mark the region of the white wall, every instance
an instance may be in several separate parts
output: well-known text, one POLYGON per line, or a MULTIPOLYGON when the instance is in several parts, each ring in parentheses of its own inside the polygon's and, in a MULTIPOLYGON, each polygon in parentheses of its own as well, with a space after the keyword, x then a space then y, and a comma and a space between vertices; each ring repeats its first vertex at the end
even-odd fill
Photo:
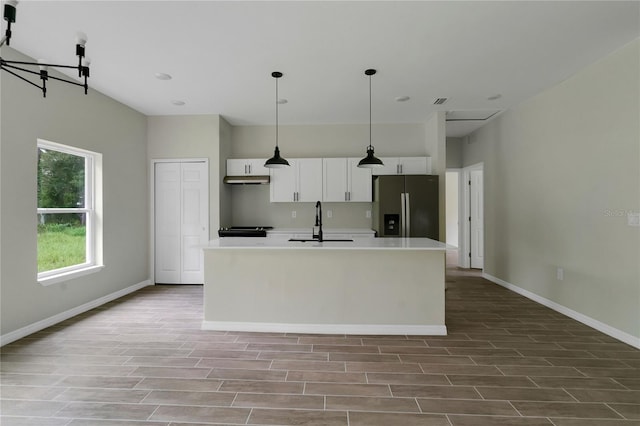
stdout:
POLYGON ((446 137, 446 167, 451 169, 456 168, 454 169, 462 168, 463 164, 462 153, 462 148, 463 138, 446 137))
MULTIPOLYGON (((226 189, 222 188, 221 179, 225 174, 221 170, 221 165, 225 163, 220 154, 220 138, 221 120, 218 115, 188 115, 186 116, 154 116, 148 117, 147 124, 148 133, 147 137, 148 155, 148 160, 161 159, 205 158, 209 160, 209 185, 210 215, 209 228, 211 237, 216 237, 220 222, 221 216, 228 217, 228 213, 220 210, 221 190, 223 200, 227 197, 226 189)), ((228 134, 228 126, 226 122, 222 126, 228 134)))
POLYGON ((429 147, 432 153, 432 174, 439 176, 439 238, 442 242, 446 240, 446 149, 446 128, 445 111, 436 111, 427 121, 425 125, 425 140, 429 142, 429 147))
MULTIPOLYGON (((369 143, 369 123, 363 124, 292 125, 279 125, 279 146, 283 157, 360 157, 364 157, 369 143)), ((372 126, 372 142, 377 156, 408 156, 433 155, 436 148, 435 141, 425 140, 425 123, 389 124, 374 124, 372 126)), ((272 156, 275 144, 275 126, 233 126, 232 131, 232 154, 234 158, 268 158, 272 156)))
MULTIPOLYGON (((37 89, 4 72, 0 76, 1 100, 0 162, 1 190, 1 260, 0 281, 1 303, 1 332, 3 336, 85 304, 148 280, 148 256, 146 160, 146 118, 141 114, 91 89, 86 97, 81 88, 49 80, 47 98, 37 89), (37 152, 36 145, 39 138, 103 153, 104 239, 104 269, 98 273, 45 287, 37 283, 37 237, 36 222, 37 152)), ((3 59, 32 60, 9 48, 3 47, 3 59)))
MULTIPOLYGON (((364 157, 369 140, 369 123, 363 124, 305 125, 279 126, 279 147, 284 158, 327 157, 364 157)), ((233 225, 268 225, 282 227, 309 227, 313 225, 314 211, 314 203, 269 203, 269 185, 251 185, 243 186, 235 185, 232 189, 233 225), (296 210, 296 218, 292 218, 292 210, 296 210)), ((431 156, 435 167, 441 167, 442 179, 444 185, 444 163, 440 164, 437 156, 443 153, 443 149, 444 133, 440 141, 437 131, 445 132, 436 120, 429 127, 424 123, 394 124, 373 124, 372 129, 372 140, 377 156, 431 156)), ((233 126, 231 132, 232 136, 231 151, 232 158, 268 158, 272 156, 275 143, 275 126, 233 126)), ((372 227, 371 219, 366 217, 366 211, 371 209, 371 203, 323 203, 323 211, 332 210, 333 215, 332 219, 325 218, 322 223, 326 227, 372 227)), ((441 232, 444 237, 444 215, 442 215, 443 230, 441 232)))
POLYGON ((463 159, 465 166, 484 161, 485 209, 485 273, 635 337, 640 345, 640 228, 627 226, 627 212, 640 212, 640 41, 636 40, 556 86, 504 113, 470 136, 464 145, 463 159), (564 281, 558 281, 555 274, 558 267, 564 268, 564 281))
MULTIPOLYGON (((220 227, 227 227, 231 225, 232 221, 232 201, 231 203, 232 190, 231 185, 224 184, 223 180, 226 174, 226 159, 231 157, 231 136, 232 126, 223 118, 219 116, 219 155, 218 168, 219 192, 220 196, 219 201, 219 212, 220 217, 219 221, 220 227)), ((211 231, 216 231, 216 228, 211 231)))

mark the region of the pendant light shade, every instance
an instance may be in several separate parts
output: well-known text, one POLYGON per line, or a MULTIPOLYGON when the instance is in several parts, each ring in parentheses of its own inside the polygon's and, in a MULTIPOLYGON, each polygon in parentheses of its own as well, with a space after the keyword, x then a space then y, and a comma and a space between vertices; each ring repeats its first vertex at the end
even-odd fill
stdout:
POLYGON ((276 84, 276 95, 275 99, 276 105, 276 144, 273 157, 270 158, 265 162, 264 167, 271 168, 283 168, 289 166, 289 162, 285 159, 280 156, 280 151, 278 145, 278 104, 278 79, 282 77, 282 73, 277 71, 270 74, 274 77, 276 84))
POLYGON ((363 168, 374 168, 381 167, 384 165, 382 161, 374 155, 374 149, 372 145, 372 134, 371 99, 371 76, 376 73, 376 69, 367 69, 365 73, 369 78, 369 145, 367 148, 366 153, 367 153, 366 157, 359 161, 358 167, 363 168))
POLYGON ((385 164, 378 158, 374 156, 374 150, 371 146, 367 148, 367 153, 366 157, 359 161, 358 167, 363 168, 368 168, 381 167, 385 164))

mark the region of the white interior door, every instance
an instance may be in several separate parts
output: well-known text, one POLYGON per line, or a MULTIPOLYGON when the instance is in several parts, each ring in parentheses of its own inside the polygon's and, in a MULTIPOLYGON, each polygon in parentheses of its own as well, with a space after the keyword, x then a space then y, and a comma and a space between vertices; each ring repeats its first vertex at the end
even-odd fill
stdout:
POLYGON ((155 164, 155 175, 154 179, 155 197, 154 209, 155 219, 155 279, 156 283, 179 284, 194 284, 203 283, 203 262, 202 251, 198 246, 208 242, 208 167, 206 162, 162 162, 155 164))
POLYGON ((155 278, 156 282, 172 284, 180 282, 180 187, 180 163, 155 163, 155 278))
POLYGON ((460 173, 457 171, 446 171, 446 195, 445 199, 446 203, 446 243, 457 248, 459 245, 459 183, 460 173))
POLYGON ((207 165, 203 162, 181 163, 181 211, 181 283, 204 283, 203 253, 201 246, 208 242, 208 203, 208 174, 207 165))
POLYGON ((470 173, 470 219, 470 249, 471 247, 470 267, 473 268, 483 269, 483 263, 484 255, 483 250, 484 246, 483 229, 484 220, 483 213, 483 170, 471 170, 470 173))

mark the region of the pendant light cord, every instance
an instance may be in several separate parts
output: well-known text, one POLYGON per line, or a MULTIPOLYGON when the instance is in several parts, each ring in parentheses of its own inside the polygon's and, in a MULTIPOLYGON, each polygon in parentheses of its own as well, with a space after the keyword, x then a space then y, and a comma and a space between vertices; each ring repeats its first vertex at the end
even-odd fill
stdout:
POLYGON ((369 119, 370 117, 369 124, 370 142, 369 146, 371 149, 372 145, 372 100, 371 79, 371 75, 369 75, 369 119))
POLYGON ((276 79, 276 88, 275 93, 276 91, 276 97, 275 102, 276 100, 276 149, 278 146, 278 138, 279 134, 278 129, 279 128, 278 123, 278 79, 276 76, 275 81, 276 79))

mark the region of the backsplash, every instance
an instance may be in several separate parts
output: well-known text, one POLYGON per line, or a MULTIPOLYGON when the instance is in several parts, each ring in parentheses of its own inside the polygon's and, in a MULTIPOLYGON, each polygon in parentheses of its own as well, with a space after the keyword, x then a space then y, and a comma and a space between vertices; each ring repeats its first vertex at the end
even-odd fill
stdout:
MULTIPOLYGON (((270 226, 284 228, 311 228, 315 222, 315 203, 270 203, 270 185, 234 185, 231 190, 232 214, 232 223, 225 226, 270 226), (294 210, 296 218, 291 217, 294 210)), ((365 216, 372 207, 372 203, 327 203, 322 203, 323 217, 323 226, 329 228, 372 228, 372 219, 365 216), (327 217, 330 211, 332 218, 327 217)))

